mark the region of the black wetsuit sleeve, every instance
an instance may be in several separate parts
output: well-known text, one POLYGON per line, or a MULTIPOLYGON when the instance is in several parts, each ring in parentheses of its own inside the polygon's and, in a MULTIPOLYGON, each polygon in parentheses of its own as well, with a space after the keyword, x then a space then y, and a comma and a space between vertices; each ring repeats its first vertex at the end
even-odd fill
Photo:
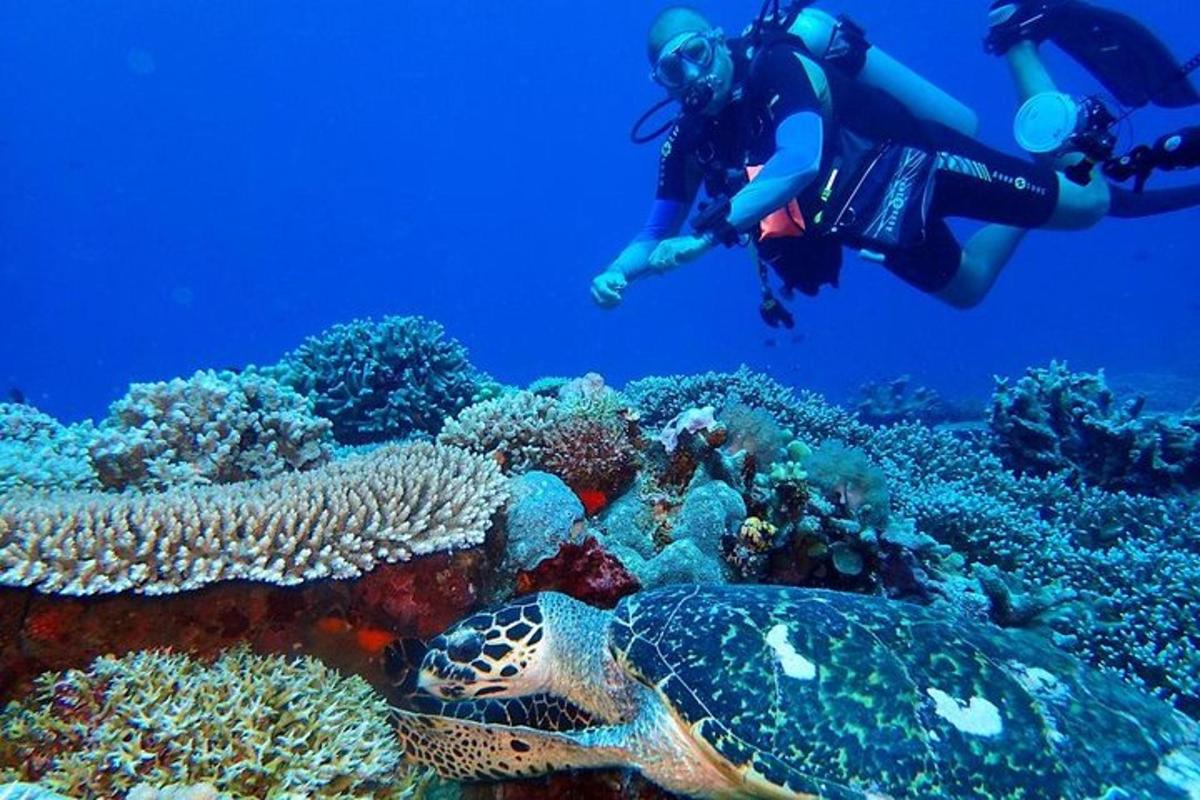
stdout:
POLYGON ((660 149, 660 153, 656 199, 676 202, 690 207, 699 189, 702 179, 702 172, 693 154, 695 135, 682 124, 674 127, 660 149))
POLYGON ((776 46, 761 54, 755 61, 750 83, 757 103, 767 110, 767 119, 772 128, 772 139, 780 123, 792 116, 804 112, 822 113, 821 103, 798 53, 795 49, 785 46, 776 46))

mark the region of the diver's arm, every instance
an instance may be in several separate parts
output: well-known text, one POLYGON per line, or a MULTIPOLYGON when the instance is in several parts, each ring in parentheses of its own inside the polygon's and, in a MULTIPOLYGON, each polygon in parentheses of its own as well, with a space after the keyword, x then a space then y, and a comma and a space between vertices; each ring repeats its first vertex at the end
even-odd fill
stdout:
POLYGON ((786 205, 800 194, 818 175, 822 159, 824 139, 824 121, 815 112, 802 112, 793 115, 781 122, 776 133, 777 149, 758 175, 731 199, 731 209, 727 220, 731 226, 741 232, 752 229, 761 220, 786 205))
POLYGON ((623 292, 629 281, 657 271, 651 264, 651 256, 662 240, 675 236, 686 220, 690 207, 689 202, 659 198, 655 202, 646 223, 635 239, 628 244, 611 264, 592 281, 591 291, 594 301, 605 308, 615 307, 621 300, 623 292))
MULTIPOLYGON (((776 151, 755 178, 732 198, 724 230, 732 229, 740 234, 751 230, 763 219, 775 211, 786 206, 818 176, 822 160, 824 137, 824 122, 816 112, 804 111, 785 118, 776 129, 776 151)), ((723 239, 714 229, 701 236, 685 236, 666 240, 657 247, 649 259, 650 267, 657 271, 665 271, 698 259, 723 239)))

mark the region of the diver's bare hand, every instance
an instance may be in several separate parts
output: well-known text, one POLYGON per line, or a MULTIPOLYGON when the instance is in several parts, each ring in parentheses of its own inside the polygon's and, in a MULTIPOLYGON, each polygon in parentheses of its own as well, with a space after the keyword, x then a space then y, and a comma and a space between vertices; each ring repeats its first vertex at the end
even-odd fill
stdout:
POLYGON ((607 270, 594 278, 591 287, 592 296, 595 302, 603 308, 614 308, 621 302, 623 293, 628 284, 627 278, 621 272, 614 270, 607 270))
POLYGON ((712 246, 710 241, 706 238, 691 236, 680 236, 661 241, 649 257, 649 266, 658 271, 666 271, 696 260, 706 253, 712 246))

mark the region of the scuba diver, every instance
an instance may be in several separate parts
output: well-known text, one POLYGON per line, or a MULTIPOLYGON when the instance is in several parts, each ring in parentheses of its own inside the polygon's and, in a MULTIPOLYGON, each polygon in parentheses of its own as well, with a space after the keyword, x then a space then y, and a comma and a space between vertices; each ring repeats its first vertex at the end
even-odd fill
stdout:
POLYGON ((1015 125, 1019 141, 1037 155, 1033 160, 1006 155, 975 140, 978 119, 971 110, 868 42, 863 30, 845 17, 836 19, 800 1, 781 11, 779 0, 766 0, 758 18, 741 37, 729 38, 691 7, 674 6, 657 15, 647 37, 653 79, 669 96, 640 119, 633 132, 634 142, 649 141, 670 130, 661 150, 656 198, 648 220, 638 235, 592 283, 592 298, 603 307, 617 306, 629 282, 692 262, 718 245, 750 247, 755 257, 764 296, 760 313, 772 327, 792 327, 795 321, 769 285, 768 270, 775 271, 788 298, 797 290, 814 297, 823 285, 837 286, 845 246, 881 264, 908 283, 957 308, 970 308, 983 300, 1029 229, 1082 230, 1108 216, 1134 218, 1200 206, 1200 185, 1161 191, 1143 190, 1153 171, 1200 166, 1200 127, 1185 129, 1123 155, 1116 155, 1115 116, 1098 100, 1077 101, 1059 93, 1037 53, 1041 42, 1053 42, 1091 71, 1125 106, 1185 107, 1200 102, 1188 76, 1200 59, 1181 67, 1154 34, 1127 16, 1077 0, 999 0, 992 4, 986 49, 1007 59, 1024 102, 1015 125), (681 104, 680 116, 648 137, 639 133, 651 116, 669 103, 681 104), (946 223, 953 216, 988 223, 962 246, 946 223), (680 234, 702 185, 708 197, 690 223, 695 233, 680 234), (1138 180, 1133 191, 1116 185, 1131 178, 1138 180))

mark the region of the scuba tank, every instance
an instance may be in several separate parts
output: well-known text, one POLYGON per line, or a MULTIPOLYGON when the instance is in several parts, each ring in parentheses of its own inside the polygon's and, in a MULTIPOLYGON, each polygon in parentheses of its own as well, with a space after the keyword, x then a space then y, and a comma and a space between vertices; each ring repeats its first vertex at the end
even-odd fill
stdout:
POLYGON ((787 32, 802 40, 809 51, 821 62, 841 67, 854 79, 888 94, 905 106, 918 119, 938 123, 971 137, 977 134, 979 122, 975 111, 868 41, 862 28, 843 16, 838 18, 816 8, 803 7, 791 21, 787 32))

